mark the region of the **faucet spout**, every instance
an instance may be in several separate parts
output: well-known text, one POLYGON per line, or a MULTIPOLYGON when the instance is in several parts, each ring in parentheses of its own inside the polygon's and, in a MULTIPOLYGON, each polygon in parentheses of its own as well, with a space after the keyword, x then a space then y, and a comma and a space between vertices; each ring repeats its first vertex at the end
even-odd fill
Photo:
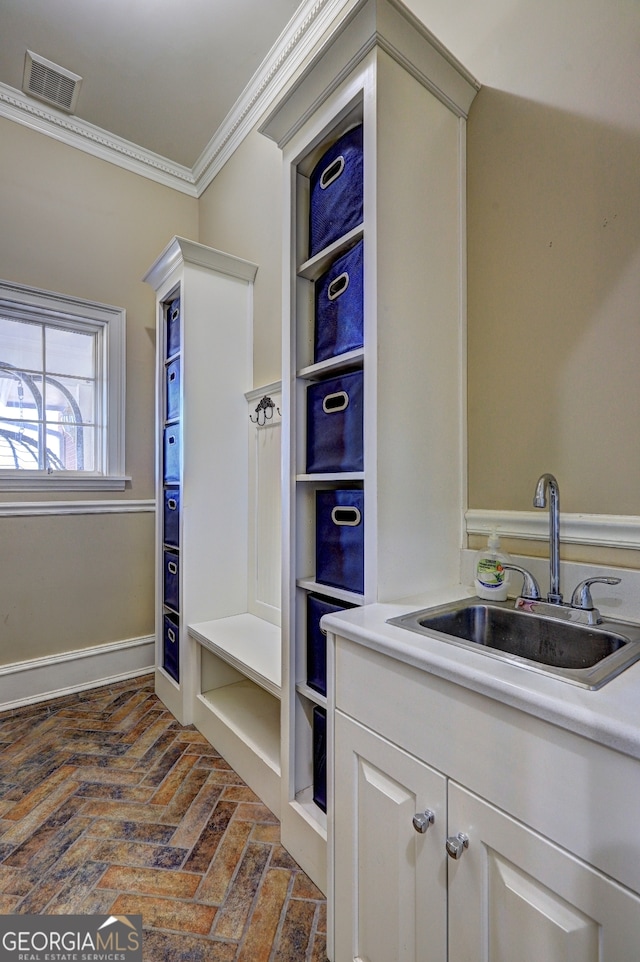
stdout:
POLYGON ((539 479, 537 483, 533 503, 535 508, 545 508, 547 504, 547 491, 549 495, 549 530, 550 552, 550 589, 546 599, 552 604, 562 604, 562 597, 560 586, 560 507, 559 485, 553 474, 545 473, 539 479))

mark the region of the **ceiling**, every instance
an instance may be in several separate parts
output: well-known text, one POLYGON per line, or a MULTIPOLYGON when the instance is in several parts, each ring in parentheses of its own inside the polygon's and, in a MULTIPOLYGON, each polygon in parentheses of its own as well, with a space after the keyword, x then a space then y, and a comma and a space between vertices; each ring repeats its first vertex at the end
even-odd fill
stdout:
MULTIPOLYGON (((229 122, 240 99, 265 71, 280 63, 320 12, 342 9, 352 0, 199 0, 0 0, 0 115, 4 104, 14 110, 21 87, 27 49, 83 77, 75 115, 96 142, 100 139, 93 127, 190 171, 195 170, 204 152, 229 122)), ((636 0, 404 0, 406 4, 482 84, 640 133, 640 3, 636 0)), ((61 112, 52 107, 49 112, 60 125, 61 112)), ((20 94, 22 106, 33 98, 20 94)))
POLYGON ((187 167, 192 167, 297 9, 300 0, 0 0, 0 82, 21 90, 27 49, 82 77, 76 116, 121 138, 187 167))

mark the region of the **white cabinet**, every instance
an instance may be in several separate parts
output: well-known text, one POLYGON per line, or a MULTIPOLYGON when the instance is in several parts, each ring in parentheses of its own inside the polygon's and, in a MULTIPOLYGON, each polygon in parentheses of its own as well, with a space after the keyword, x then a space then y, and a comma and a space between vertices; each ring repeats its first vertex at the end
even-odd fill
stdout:
POLYGON ((445 841, 446 809, 446 777, 339 712, 335 720, 335 893, 335 962, 366 958, 369 962, 428 962, 446 959, 446 869, 442 857, 445 841), (418 832, 413 824, 414 816, 421 816, 428 829, 418 832), (425 811, 434 815, 430 825, 425 811))
POLYGON ((561 751, 550 755, 543 781, 530 786, 529 824, 512 814, 526 785, 517 784, 519 773, 537 770, 537 722, 487 699, 456 696, 457 686, 433 678, 337 637, 334 788, 335 800, 331 838, 333 962, 389 962, 483 962, 636 962, 640 952, 640 886, 623 884, 636 877, 637 830, 617 789, 627 771, 628 793, 637 788, 639 762, 610 751, 594 752, 578 735, 564 742, 562 732, 547 731, 561 751), (488 720, 487 731, 503 733, 486 744, 469 728, 470 706, 479 707, 488 720), (431 809, 435 818, 424 834, 416 832, 412 814, 431 809), (578 793, 576 774, 587 766, 593 783, 591 794, 578 793), (445 840, 468 839, 457 860, 448 855, 445 840), (601 810, 603 798, 608 800, 608 825, 600 825, 593 813, 601 810), (625 850, 627 867, 617 879, 613 874, 625 850), (518 754, 519 765, 512 764, 506 745, 518 754), (567 821, 573 825, 574 838, 564 837, 567 821), (567 794, 573 802, 567 813, 567 794))
POLYGON ((461 831, 469 837, 469 847, 458 861, 449 863, 449 960, 486 959, 490 962, 538 962, 543 959, 547 962, 634 962, 640 951, 640 897, 563 849, 455 783, 449 785, 448 823, 450 831, 461 831))
MULTIPOLYGON (((464 377, 464 197, 465 116, 478 86, 401 5, 383 0, 368 0, 340 24, 260 129, 282 147, 284 163, 285 235, 283 301, 283 793, 281 817, 283 842, 320 888, 326 891, 326 823, 323 766, 329 744, 324 738, 328 692, 318 691, 310 684, 308 599, 319 594, 326 603, 356 605, 415 592, 456 578, 461 540, 463 475, 462 456, 464 377), (363 174, 360 189, 362 212, 316 250, 310 239, 316 167, 343 137, 362 127, 363 174), (335 464, 313 459, 311 393, 317 387, 341 394, 344 386, 328 387, 342 374, 362 379, 362 457, 335 464), (334 353, 318 351, 318 290, 343 257, 361 246, 363 253, 362 340, 339 342, 334 353), (342 579, 329 570, 328 559, 352 568, 358 575, 342 579), (333 539, 324 519, 328 513, 341 534, 333 539), (335 512, 328 501, 345 497, 335 512)), ((336 168, 327 162, 327 185, 336 168)))

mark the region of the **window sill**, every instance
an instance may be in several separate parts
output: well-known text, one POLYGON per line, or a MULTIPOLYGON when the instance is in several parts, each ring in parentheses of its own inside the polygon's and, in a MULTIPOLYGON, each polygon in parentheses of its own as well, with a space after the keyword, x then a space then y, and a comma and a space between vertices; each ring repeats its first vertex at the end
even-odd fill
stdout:
POLYGON ((131 476, 91 476, 77 477, 60 474, 14 477, 0 476, 0 492, 41 491, 94 491, 98 490, 107 491, 124 491, 127 483, 131 481, 131 476))

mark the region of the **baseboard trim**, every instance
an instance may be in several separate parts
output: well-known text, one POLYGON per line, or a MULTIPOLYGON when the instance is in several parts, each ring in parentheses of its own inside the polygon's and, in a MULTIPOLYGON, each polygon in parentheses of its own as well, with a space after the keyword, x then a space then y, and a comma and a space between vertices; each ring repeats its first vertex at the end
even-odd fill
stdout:
POLYGON ((155 639, 152 635, 24 661, 0 666, 0 712, 6 711, 113 683, 153 671, 155 659, 155 639))

